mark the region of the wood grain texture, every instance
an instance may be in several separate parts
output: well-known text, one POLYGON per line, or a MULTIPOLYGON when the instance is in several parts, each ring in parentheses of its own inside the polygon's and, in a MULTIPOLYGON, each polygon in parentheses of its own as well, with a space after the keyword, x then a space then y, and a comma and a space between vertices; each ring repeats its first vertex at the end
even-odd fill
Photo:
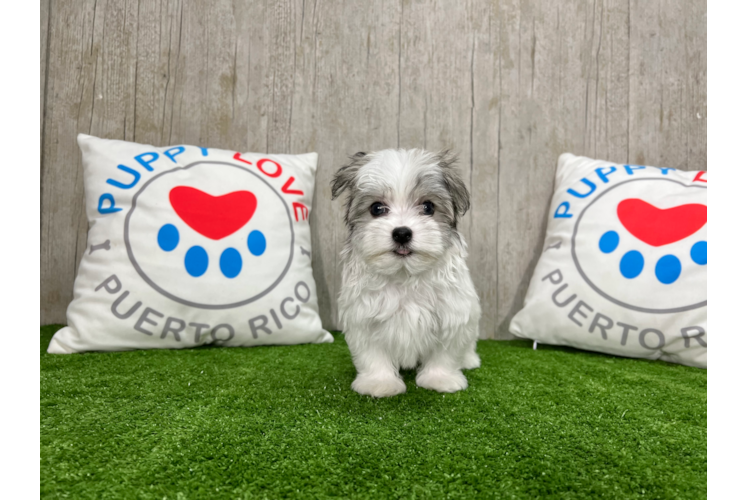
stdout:
POLYGON ((292 153, 319 152, 319 167, 312 214, 313 262, 324 326, 336 328, 335 298, 340 284, 338 258, 345 236, 340 201, 331 201, 330 180, 351 153, 395 147, 451 148, 459 154, 461 172, 472 193, 472 208, 460 225, 470 248, 469 264, 483 305, 482 337, 508 339, 507 324, 522 302, 542 245, 557 156, 566 151, 609 160, 690 169, 706 169, 706 0, 559 1, 399 0, 138 1, 84 0, 57 2, 41 1, 41 106, 42 176, 41 323, 64 322, 76 269, 87 243, 80 156, 74 136, 79 132, 158 145, 183 144, 261 152, 292 153))
POLYGON ((44 194, 42 190, 42 180, 44 173, 44 157, 42 153, 44 150, 44 114, 45 102, 47 98, 47 53, 49 49, 47 45, 49 30, 49 0, 40 0, 39 3, 39 252, 39 256, 41 259, 41 248, 42 240, 41 235, 43 206, 42 201, 44 194))
POLYGON ((49 6, 50 0, 41 0, 40 5, 40 137, 43 142, 43 136, 44 114, 46 94, 46 70, 48 47, 47 45, 49 28, 49 6))

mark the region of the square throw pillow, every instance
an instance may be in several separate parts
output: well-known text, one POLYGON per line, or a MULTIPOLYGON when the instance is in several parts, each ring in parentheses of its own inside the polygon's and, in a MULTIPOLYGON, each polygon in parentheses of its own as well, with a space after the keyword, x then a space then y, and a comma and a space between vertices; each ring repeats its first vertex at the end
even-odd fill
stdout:
POLYGON ((707 173, 646 166, 616 164, 567 154, 559 157, 543 252, 532 277, 523 308, 511 321, 510 332, 518 336, 549 344, 564 345, 623 356, 663 360, 703 368, 707 367, 707 173))
POLYGON ((288 155, 255 154, 188 146, 156 147, 115 140, 107 140, 81 134, 77 137, 83 156, 86 213, 89 221, 88 244, 74 284, 74 297, 67 311, 68 326, 55 333, 47 351, 51 353, 192 347, 201 345, 242 346, 332 342, 332 336, 322 328, 311 264, 311 239, 309 222, 318 154, 288 155))

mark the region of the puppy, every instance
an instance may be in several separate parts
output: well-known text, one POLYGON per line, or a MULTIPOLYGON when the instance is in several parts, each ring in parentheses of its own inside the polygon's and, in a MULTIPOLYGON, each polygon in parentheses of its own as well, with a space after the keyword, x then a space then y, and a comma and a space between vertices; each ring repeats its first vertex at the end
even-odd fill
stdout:
POLYGON ((338 299, 340 320, 357 372, 352 389, 359 393, 376 397, 393 396, 407 391, 398 369, 418 368, 417 386, 442 392, 453 392, 464 389, 469 385, 461 370, 480 367, 480 360, 475 350, 479 333, 480 305, 466 262, 467 250, 465 241, 457 229, 458 220, 469 208, 469 192, 454 167, 456 158, 446 152, 435 154, 418 149, 356 153, 336 174, 332 183, 333 200, 348 190, 345 219, 349 232, 342 254, 342 286, 338 299))

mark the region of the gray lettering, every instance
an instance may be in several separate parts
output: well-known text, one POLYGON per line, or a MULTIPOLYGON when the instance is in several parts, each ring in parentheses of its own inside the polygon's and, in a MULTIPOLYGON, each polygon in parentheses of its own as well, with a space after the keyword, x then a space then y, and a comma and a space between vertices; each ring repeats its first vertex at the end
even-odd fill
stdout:
POLYGON ((563 302, 558 302, 557 297, 562 291, 568 287, 568 284, 564 284, 560 287, 553 293, 552 298, 553 302, 559 307, 564 307, 576 298, 576 294, 571 295, 570 297, 563 302))
POLYGON ((300 248, 302 255, 305 255, 311 258, 311 253, 302 247, 300 245, 299 249, 300 248))
POLYGON ((210 328, 210 325, 206 324, 196 323, 189 323, 189 327, 190 326, 195 328, 195 332, 194 341, 197 345, 201 340, 201 335, 203 330, 206 330, 210 328))
POLYGON ((690 348, 690 340, 696 340, 698 344, 705 348, 707 347, 707 343, 701 338, 707 333, 704 329, 698 326, 689 326, 681 329, 681 333, 684 339, 685 348, 690 348), (688 334, 690 333, 695 333, 695 335, 688 334))
POLYGON ((230 340, 234 337, 234 330, 232 326, 228 324, 219 324, 212 329, 210 334, 213 340, 223 342, 230 340), (225 339, 221 339, 217 337, 217 333, 221 328, 225 329, 229 332, 229 336, 225 339))
POLYGON ((281 313, 285 318, 290 320, 295 318, 299 314, 300 310, 300 306, 296 305, 296 310, 293 315, 291 315, 286 311, 285 304, 288 302, 293 302, 294 299, 290 297, 286 297, 281 303, 280 308, 281 313))
POLYGON ((278 317, 276 313, 273 309, 270 309, 270 313, 278 329, 282 329, 282 325, 280 322, 278 317))
POLYGON ((257 339, 258 337, 257 330, 262 330, 269 335, 273 332, 268 328, 266 326, 268 322, 268 318, 264 315, 260 315, 256 317, 249 320, 249 324, 250 328, 253 338, 257 339), (261 325, 255 325, 255 322, 261 322, 261 325))
POLYGON ((156 326, 158 324, 147 317, 150 313, 158 317, 164 317, 164 315, 157 311, 147 306, 141 314, 134 327, 135 330, 152 337, 153 333, 143 328, 143 324, 146 323, 156 326))
POLYGON ((585 306, 591 312, 594 310, 588 305, 581 300, 579 300, 572 309, 568 316, 570 320, 579 326, 583 326, 582 323, 575 319, 575 314, 579 314, 582 318, 589 318, 581 309, 585 306))
POLYGON ((117 311, 117 308, 124 300, 129 294, 129 291, 125 291, 115 300, 111 307, 111 311, 116 318, 122 319, 126 319, 130 317, 142 304, 142 302, 138 301, 124 314, 117 311))
POLYGON ((311 292, 309 288, 305 282, 301 281, 296 284, 295 289, 295 295, 297 299, 303 303, 307 303, 311 296, 311 292), (304 299, 299 293, 299 287, 302 286, 306 291, 306 296, 304 299))
POLYGON ((176 341, 181 341, 179 333, 183 331, 186 327, 186 322, 178 318, 172 317, 168 317, 165 324, 161 334, 162 339, 166 338, 169 333, 173 333, 176 341), (172 326, 172 323, 178 325, 176 328, 172 326))
POLYGON ((638 329, 639 328, 632 325, 629 325, 621 322, 617 322, 616 325, 620 326, 624 329, 623 330, 621 338, 621 345, 624 346, 626 345, 628 335, 629 331, 637 331, 638 329))
POLYGON ((665 343, 665 339, 663 333, 660 331, 652 328, 648 328, 641 331, 639 337, 639 342, 641 346, 650 349, 654 350, 659 349, 663 347, 665 343), (646 342, 646 335, 649 333, 653 333, 657 336, 658 340, 658 344, 654 347, 650 347, 646 342))
POLYGON ((100 290, 102 287, 111 294, 117 293, 121 290, 122 286, 121 282, 119 280, 116 275, 112 275, 94 289, 96 291, 100 290), (112 282, 116 283, 114 288, 110 288, 109 284, 112 282))
POLYGON ((595 327, 599 327, 603 340, 607 340, 607 330, 613 327, 614 323, 612 319, 600 313, 596 313, 593 319, 589 328, 589 333, 594 333, 595 327), (599 321, 604 318, 606 324, 604 325, 599 321))
POLYGON ((562 282, 563 278, 562 274, 561 274, 560 270, 557 269, 542 278, 543 282, 545 280, 550 280, 552 284, 559 284, 562 282))

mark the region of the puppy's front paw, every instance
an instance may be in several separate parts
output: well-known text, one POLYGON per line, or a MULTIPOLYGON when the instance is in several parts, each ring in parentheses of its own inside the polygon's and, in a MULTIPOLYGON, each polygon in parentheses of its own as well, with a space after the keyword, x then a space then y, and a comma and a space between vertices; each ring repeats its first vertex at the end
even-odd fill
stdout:
POLYGON ((419 373, 416 378, 416 384, 420 387, 437 391, 438 392, 448 392, 450 393, 465 389, 469 386, 467 380, 460 370, 450 371, 446 371, 435 369, 430 370, 425 370, 419 373))
POLYGON ((363 375, 359 374, 351 385, 352 389, 358 393, 363 395, 367 395, 378 398, 398 395, 406 392, 406 385, 400 378, 393 376, 379 376, 363 375))

